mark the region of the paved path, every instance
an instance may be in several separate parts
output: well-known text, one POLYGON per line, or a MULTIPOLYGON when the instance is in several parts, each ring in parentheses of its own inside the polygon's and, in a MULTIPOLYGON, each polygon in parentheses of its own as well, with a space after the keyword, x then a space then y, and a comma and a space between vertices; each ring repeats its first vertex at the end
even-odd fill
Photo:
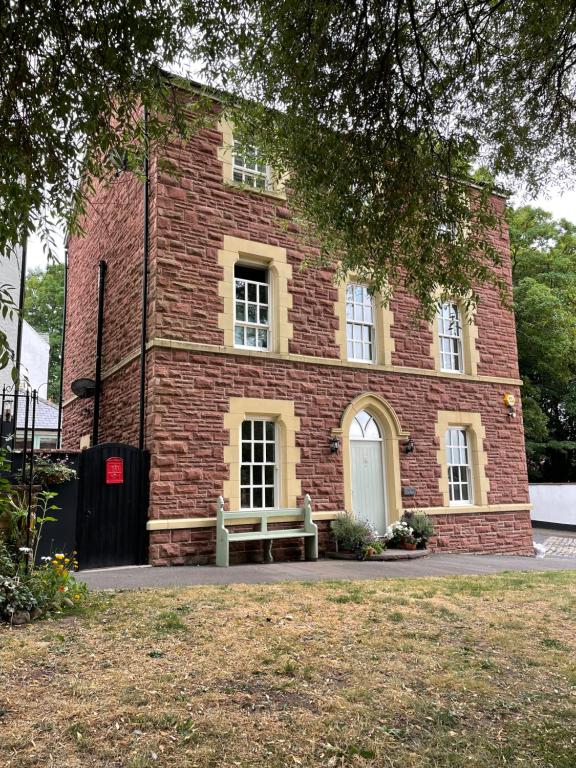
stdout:
POLYGON ((315 563, 303 562, 294 562, 263 565, 241 565, 222 568, 207 566, 152 567, 148 566, 107 569, 80 572, 77 576, 94 589, 129 589, 240 583, 256 584, 289 581, 356 580, 410 577, 434 577, 471 574, 493 574, 505 571, 541 571, 574 570, 576 580, 576 557, 539 558, 499 555, 457 555, 440 554, 412 561, 390 562, 365 562, 322 560, 315 563))

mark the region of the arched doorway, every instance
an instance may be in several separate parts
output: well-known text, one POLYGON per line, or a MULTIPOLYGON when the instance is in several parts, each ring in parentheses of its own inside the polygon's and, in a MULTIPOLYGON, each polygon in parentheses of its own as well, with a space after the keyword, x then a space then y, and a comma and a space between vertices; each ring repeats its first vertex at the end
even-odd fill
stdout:
MULTIPOLYGON (((365 392, 354 399, 345 410, 338 429, 333 430, 333 434, 341 440, 342 454, 345 510, 360 518, 367 517, 372 520, 363 507, 358 508, 353 501, 353 470, 352 465, 355 439, 353 433, 363 432, 366 439, 358 440, 359 443, 379 442, 368 438, 379 436, 382 471, 382 488, 384 496, 383 508, 385 517, 380 512, 380 521, 377 526, 379 533, 383 533, 383 518, 389 525, 401 518, 402 510, 399 443, 409 437, 409 433, 403 429, 394 410, 387 401, 377 394, 365 392), (363 411, 368 414, 368 420, 363 415, 357 426, 353 426, 356 418, 363 411)), ((360 498, 357 503, 363 504, 360 498)))
POLYGON ((352 503, 355 515, 360 519, 368 520, 381 535, 387 527, 386 478, 382 434, 382 430, 375 417, 366 410, 360 410, 355 415, 349 429, 352 496, 352 503))

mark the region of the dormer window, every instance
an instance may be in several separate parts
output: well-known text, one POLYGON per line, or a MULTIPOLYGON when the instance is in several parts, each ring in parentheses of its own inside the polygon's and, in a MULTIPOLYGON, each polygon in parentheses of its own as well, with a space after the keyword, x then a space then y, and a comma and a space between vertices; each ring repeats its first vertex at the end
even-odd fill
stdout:
POLYGON ((236 264, 234 269, 235 285, 235 310, 234 343, 235 347, 263 350, 270 350, 270 296, 269 273, 268 269, 236 264))
POLYGON ((241 147, 238 141, 234 141, 233 168, 233 180, 256 189, 267 190, 269 187, 269 173, 268 166, 259 161, 257 148, 252 145, 241 147))

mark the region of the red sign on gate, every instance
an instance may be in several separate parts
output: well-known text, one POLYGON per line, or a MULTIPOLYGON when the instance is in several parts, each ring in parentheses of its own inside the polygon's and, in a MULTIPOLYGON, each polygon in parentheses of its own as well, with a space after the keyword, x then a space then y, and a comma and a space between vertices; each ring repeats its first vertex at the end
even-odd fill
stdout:
POLYGON ((124 480, 124 462, 123 458, 117 457, 111 457, 105 460, 106 471, 105 472, 105 484, 123 484, 124 480))

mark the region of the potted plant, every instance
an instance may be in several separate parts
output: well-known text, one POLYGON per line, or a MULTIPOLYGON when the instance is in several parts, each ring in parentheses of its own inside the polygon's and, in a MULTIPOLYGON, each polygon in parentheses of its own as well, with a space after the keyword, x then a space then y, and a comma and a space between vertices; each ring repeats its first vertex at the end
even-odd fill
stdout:
POLYGON ((417 549, 426 549, 428 541, 434 533, 434 525, 431 517, 421 510, 416 509, 405 512, 402 518, 412 529, 417 549))
POLYGON ((393 548, 399 548, 407 550, 415 550, 417 545, 413 530, 406 521, 402 519, 388 526, 384 538, 387 546, 393 548))
POLYGON ((336 552, 352 554, 359 559, 368 559, 373 556, 381 553, 384 547, 375 528, 367 520, 359 520, 347 513, 342 513, 331 524, 331 528, 336 544, 336 552))

